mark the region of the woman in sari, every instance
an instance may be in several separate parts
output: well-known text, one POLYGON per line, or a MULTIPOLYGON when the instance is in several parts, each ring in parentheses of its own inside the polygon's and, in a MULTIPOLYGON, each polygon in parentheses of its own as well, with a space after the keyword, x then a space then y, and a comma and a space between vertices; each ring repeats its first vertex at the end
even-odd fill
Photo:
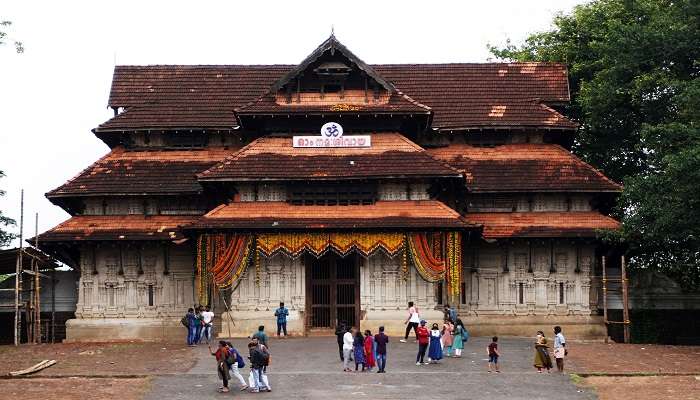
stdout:
POLYGON ((540 374, 544 368, 549 373, 552 366, 552 362, 548 350, 547 340, 544 335, 543 331, 538 331, 536 336, 535 349, 534 366, 540 374))
POLYGON ((375 351, 374 338, 372 335, 370 330, 366 330, 365 333, 364 345, 365 359, 365 363, 370 373, 375 365, 375 351))

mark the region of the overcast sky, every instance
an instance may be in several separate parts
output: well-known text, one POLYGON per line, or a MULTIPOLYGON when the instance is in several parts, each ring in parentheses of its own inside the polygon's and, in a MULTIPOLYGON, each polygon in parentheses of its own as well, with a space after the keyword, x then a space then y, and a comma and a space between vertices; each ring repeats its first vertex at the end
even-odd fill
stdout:
POLYGON ((115 64, 243 64, 298 63, 328 36, 333 25, 338 39, 367 63, 407 63, 484 62, 488 60, 487 43, 502 44, 508 37, 517 43, 530 32, 549 28, 553 16, 560 11, 567 12, 582 1, 567 0, 455 1, 227 1, 57 1, 3 0, 0 6, 0 20, 12 20, 10 35, 24 43, 26 53, 17 55, 11 45, 0 46, 0 168, 7 176, 0 181, 0 187, 8 192, 0 200, 0 210, 19 221, 20 188, 25 189, 25 233, 34 234, 34 213, 39 212, 39 231, 48 229, 68 218, 68 214, 45 199, 44 193, 64 183, 107 152, 108 148, 90 130, 111 117, 111 111, 106 108, 113 69, 115 64))

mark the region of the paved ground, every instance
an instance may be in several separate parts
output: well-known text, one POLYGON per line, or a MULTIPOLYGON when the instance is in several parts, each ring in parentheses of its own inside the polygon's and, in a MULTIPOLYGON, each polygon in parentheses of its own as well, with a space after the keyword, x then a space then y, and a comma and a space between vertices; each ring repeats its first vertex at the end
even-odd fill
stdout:
MULTIPOLYGON (((446 359, 439 365, 415 366, 416 343, 390 342, 386 374, 366 373, 344 373, 337 353, 337 345, 333 336, 312 338, 280 340, 272 339, 270 344, 272 363, 268 373, 274 392, 260 394, 244 393, 234 390, 226 395, 215 392, 219 384, 215 371, 215 362, 204 346, 191 350, 198 363, 186 373, 155 377, 151 383, 151 389, 145 399, 213 399, 226 397, 280 399, 410 399, 416 397, 450 399, 595 399, 596 395, 589 390, 576 387, 566 374, 538 374, 532 366, 532 347, 528 339, 501 339, 499 346, 502 354, 502 374, 486 373, 485 349, 488 343, 487 338, 473 338, 467 345, 462 359, 446 359)), ((245 340, 236 339, 232 341, 239 350, 245 348, 245 340)), ((244 376, 250 371, 246 366, 244 376)))

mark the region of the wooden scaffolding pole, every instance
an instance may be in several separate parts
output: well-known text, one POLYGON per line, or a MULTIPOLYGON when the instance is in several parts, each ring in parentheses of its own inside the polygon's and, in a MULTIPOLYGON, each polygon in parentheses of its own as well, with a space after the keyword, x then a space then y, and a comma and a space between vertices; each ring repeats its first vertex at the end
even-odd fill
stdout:
POLYGON ((602 257, 602 281, 603 303, 603 309, 604 321, 607 330, 608 323, 607 300, 607 286, 606 263, 606 257, 604 254, 602 257))
POLYGON ((630 320, 629 316, 628 281, 626 271, 626 262, 624 254, 621 258, 621 278, 623 310, 623 319, 624 343, 630 343, 630 320))
POLYGON ((14 345, 17 346, 20 344, 21 336, 21 321, 20 306, 22 286, 22 281, 23 267, 22 263, 23 259, 23 227, 24 205, 24 192, 22 188, 21 192, 20 207, 20 225, 19 248, 16 265, 15 286, 15 305, 14 328, 14 345))
MULTIPOLYGON (((41 286, 39 270, 39 260, 33 257, 34 288, 33 296, 34 300, 33 305, 34 306, 33 333, 34 343, 41 343, 41 306, 40 302, 41 286)), ((38 213, 35 213, 35 249, 38 249, 38 213)))

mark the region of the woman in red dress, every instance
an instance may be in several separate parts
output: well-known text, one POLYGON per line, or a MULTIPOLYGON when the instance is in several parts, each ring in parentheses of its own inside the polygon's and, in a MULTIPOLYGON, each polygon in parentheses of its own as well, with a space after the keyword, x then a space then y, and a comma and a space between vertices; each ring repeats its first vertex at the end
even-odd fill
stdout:
POLYGON ((364 346, 365 360, 365 364, 370 372, 372 369, 375 365, 374 348, 374 338, 372 335, 370 330, 366 330, 365 332, 364 346))

